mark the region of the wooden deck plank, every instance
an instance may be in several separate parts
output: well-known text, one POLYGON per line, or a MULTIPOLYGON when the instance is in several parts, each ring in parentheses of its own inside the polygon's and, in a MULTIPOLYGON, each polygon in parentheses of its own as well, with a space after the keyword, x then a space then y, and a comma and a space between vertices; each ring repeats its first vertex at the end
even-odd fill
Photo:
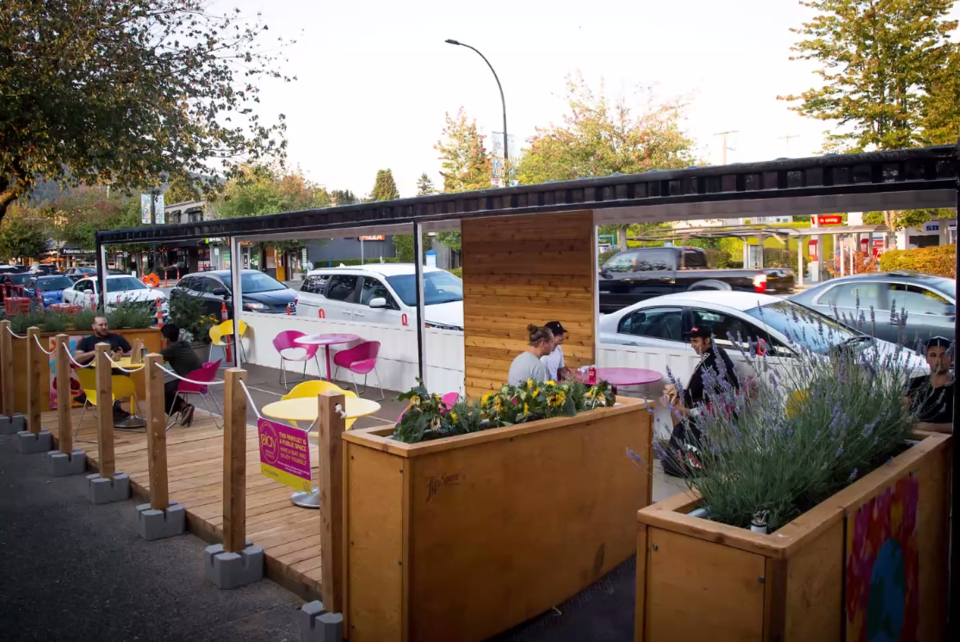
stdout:
MULTIPOLYGON (((267 575, 305 598, 314 599, 320 596, 320 520, 318 511, 293 506, 289 499, 293 490, 260 474, 258 446, 255 427, 248 426, 247 438, 246 529, 248 538, 265 549, 267 575)), ((191 530, 207 541, 219 541, 222 537, 222 476, 223 431, 215 427, 210 416, 198 411, 192 427, 188 428, 177 426, 167 432, 168 481, 171 499, 185 505, 191 530)), ((127 473, 138 493, 149 492, 146 431, 114 431, 117 470, 127 473)), ((74 446, 84 450, 92 467, 99 468, 95 414, 87 410, 74 446)), ((56 435, 58 431, 57 413, 53 411, 42 414, 41 424, 56 435)), ((81 409, 72 409, 71 428, 75 429, 81 409)), ((315 465, 312 470, 314 481, 318 479, 319 471, 315 465)))

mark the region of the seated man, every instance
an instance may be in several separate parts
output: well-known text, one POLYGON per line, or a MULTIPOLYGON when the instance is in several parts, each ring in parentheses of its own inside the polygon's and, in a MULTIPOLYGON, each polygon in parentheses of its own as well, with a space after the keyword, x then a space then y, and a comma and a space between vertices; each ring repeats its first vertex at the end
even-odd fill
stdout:
MULTIPOLYGON (((122 336, 109 331, 107 318, 102 316, 96 316, 92 325, 93 334, 84 337, 77 345, 73 355, 75 360, 82 364, 88 363, 94 359, 96 352, 96 344, 101 343, 109 343, 111 350, 111 358, 115 360, 131 354, 131 347, 128 341, 122 336)), ((113 404, 115 421, 121 421, 128 418, 129 414, 120 407, 119 402, 113 404)))
POLYGON ((943 337, 933 337, 926 343, 925 356, 930 369, 930 376, 924 375, 911 379, 908 388, 905 401, 915 412, 918 420, 917 429, 952 434, 953 428, 954 387, 955 383, 954 375, 951 369, 952 357, 949 340, 943 337))
POLYGON ((552 351, 547 355, 541 357, 541 361, 546 369, 548 380, 559 381, 570 379, 572 378, 570 370, 565 367, 564 356, 562 346, 566 338, 566 331, 558 320, 546 323, 544 327, 548 328, 553 334, 554 339, 552 351))
MULTIPOLYGON (((161 330, 166 345, 160 353, 163 358, 177 375, 185 377, 204 365, 188 342, 180 340, 180 329, 175 323, 166 323, 161 330)), ((167 414, 171 416, 175 413, 179 413, 179 424, 186 426, 191 426, 195 407, 176 395, 180 382, 177 378, 164 383, 164 404, 167 414)))

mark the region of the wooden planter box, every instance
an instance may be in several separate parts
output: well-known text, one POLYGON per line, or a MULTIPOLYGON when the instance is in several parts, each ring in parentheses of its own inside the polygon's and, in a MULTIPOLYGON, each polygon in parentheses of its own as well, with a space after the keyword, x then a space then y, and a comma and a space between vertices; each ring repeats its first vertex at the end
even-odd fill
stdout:
POLYGON ((886 619, 903 633, 884 639, 940 641, 946 617, 949 501, 952 437, 924 433, 911 448, 770 535, 761 534, 687 515, 700 503, 694 493, 683 493, 639 511, 635 641, 655 642, 708 639, 712 642, 786 641, 795 642, 814 640, 854 642, 871 638, 862 631, 886 619))
MULTIPOLYGON (((24 376, 15 376, 15 408, 17 412, 27 413, 27 379, 25 375, 27 365, 27 341, 12 338, 14 373, 24 373, 24 376)), ((148 352, 159 352, 162 346, 161 337, 159 328, 117 330, 113 332, 124 336, 132 344, 135 338, 140 338, 148 352)), ((41 412, 52 411, 50 390, 52 375, 49 368, 50 360, 46 355, 41 355, 46 361, 47 367, 42 369, 41 376, 42 387, 41 398, 41 412)), ((142 405, 146 403, 144 373, 135 373, 131 375, 135 382, 138 397, 142 405)), ((40 333, 40 337, 44 348, 49 351, 53 348, 53 339, 60 333, 40 333)), ((71 330, 63 331, 74 341, 92 333, 88 329, 83 331, 71 330)))
POLYGON ((652 476, 625 456, 628 447, 651 461, 651 417, 644 402, 622 398, 620 406, 412 445, 385 439, 391 428, 345 432, 344 498, 346 559, 345 622, 351 642, 469 642, 482 640, 548 610, 600 578, 634 553, 636 509, 650 504, 652 476))

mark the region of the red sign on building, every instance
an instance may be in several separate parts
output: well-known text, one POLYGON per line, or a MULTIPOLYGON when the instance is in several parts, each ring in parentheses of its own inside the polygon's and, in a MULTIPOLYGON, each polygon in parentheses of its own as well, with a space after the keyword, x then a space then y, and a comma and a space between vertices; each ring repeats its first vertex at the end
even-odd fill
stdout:
POLYGON ((817 219, 817 225, 821 226, 838 225, 842 224, 842 215, 819 215, 814 217, 817 219))

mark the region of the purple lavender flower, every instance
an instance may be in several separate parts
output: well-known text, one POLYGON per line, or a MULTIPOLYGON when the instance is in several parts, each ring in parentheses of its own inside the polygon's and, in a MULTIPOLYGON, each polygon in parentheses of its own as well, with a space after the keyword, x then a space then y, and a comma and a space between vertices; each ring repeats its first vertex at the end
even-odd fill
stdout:
POLYGON ((856 478, 858 473, 858 469, 854 468, 850 475, 848 479, 848 482, 853 482, 856 478))
POLYGON ((642 466, 646 464, 645 460, 637 453, 630 448, 628 446, 626 449, 626 456, 632 461, 637 464, 642 466))

